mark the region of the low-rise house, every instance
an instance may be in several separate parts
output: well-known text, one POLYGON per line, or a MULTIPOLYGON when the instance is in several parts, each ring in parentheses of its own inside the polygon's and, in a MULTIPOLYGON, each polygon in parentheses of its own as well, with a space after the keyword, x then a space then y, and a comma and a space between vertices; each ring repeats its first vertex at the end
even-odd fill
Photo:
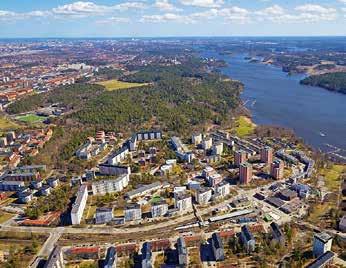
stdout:
POLYGON ((254 251, 255 249, 255 240, 253 235, 250 231, 247 225, 243 225, 241 228, 241 230, 240 237, 246 251, 247 252, 249 253, 254 251))
POLYGON ((25 204, 29 203, 32 199, 33 195, 33 193, 29 191, 23 191, 25 192, 21 192, 17 194, 18 196, 18 201, 21 203, 25 204))
POLYGON ((91 259, 98 260, 100 257, 100 248, 98 247, 75 247, 77 248, 72 248, 66 252, 69 259, 91 259))
POLYGON ((161 201, 153 203, 151 207, 151 214, 152 218, 161 217, 166 215, 168 211, 168 205, 165 200, 161 200, 161 201))
POLYGON ((150 242, 152 251, 154 252, 163 251, 171 248, 171 244, 169 239, 161 239, 159 240, 155 240, 150 242))
POLYGON ((117 255, 120 256, 127 256, 134 253, 138 251, 138 245, 135 243, 130 243, 126 244, 121 244, 116 246, 117 255))
POLYGON ((48 185, 44 185, 40 188, 39 193, 40 191, 40 195, 45 196, 46 196, 50 195, 51 191, 52 188, 48 185))
POLYGON ((30 183, 31 187, 37 190, 41 188, 43 184, 41 180, 37 181, 31 181, 30 183))
POLYGON ((98 224, 104 224, 112 221, 113 217, 113 208, 111 207, 101 207, 96 209, 95 218, 95 223, 98 224))
POLYGON ((142 215, 141 208, 139 204, 129 204, 125 206, 124 211, 124 216, 125 222, 138 221, 140 221, 142 217, 142 215))
POLYGON ((212 236, 211 241, 213 253, 216 261, 223 261, 225 258, 224 252, 223 243, 221 239, 219 234, 217 233, 213 233, 212 236))
POLYGON ((57 178, 49 178, 47 181, 48 185, 53 188, 56 188, 57 187, 59 183, 59 179, 57 178))

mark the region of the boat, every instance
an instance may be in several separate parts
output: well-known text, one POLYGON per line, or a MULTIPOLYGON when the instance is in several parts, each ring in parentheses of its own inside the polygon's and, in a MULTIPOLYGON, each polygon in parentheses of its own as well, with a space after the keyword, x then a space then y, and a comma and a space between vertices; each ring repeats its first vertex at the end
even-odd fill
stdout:
POLYGON ((322 132, 319 132, 319 133, 321 137, 325 137, 327 135, 322 132))

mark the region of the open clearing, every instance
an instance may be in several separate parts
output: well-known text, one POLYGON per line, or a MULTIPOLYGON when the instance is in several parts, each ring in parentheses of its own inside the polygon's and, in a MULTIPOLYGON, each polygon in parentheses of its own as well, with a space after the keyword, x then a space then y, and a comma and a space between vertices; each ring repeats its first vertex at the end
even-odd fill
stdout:
POLYGON ((1 210, 0 215, 0 222, 1 224, 7 221, 16 215, 14 214, 9 213, 5 212, 2 212, 1 210))
POLYGON ((0 131, 12 130, 20 128, 20 126, 13 122, 9 119, 6 117, 2 115, 0 115, 0 131))
POLYGON ((325 183, 327 188, 331 191, 338 191, 341 183, 341 176, 343 172, 346 172, 346 166, 344 165, 339 165, 335 164, 330 168, 328 168, 320 170, 320 175, 325 177, 325 183))
POLYGON ((236 121, 236 132, 237 136, 242 137, 252 134, 256 126, 248 117, 244 116, 240 116, 236 121))
POLYGON ((111 91, 121 89, 126 89, 130 88, 139 87, 147 85, 147 83, 133 83, 125 82, 117 80, 109 80, 105 81, 96 83, 103 86, 109 91, 111 91))

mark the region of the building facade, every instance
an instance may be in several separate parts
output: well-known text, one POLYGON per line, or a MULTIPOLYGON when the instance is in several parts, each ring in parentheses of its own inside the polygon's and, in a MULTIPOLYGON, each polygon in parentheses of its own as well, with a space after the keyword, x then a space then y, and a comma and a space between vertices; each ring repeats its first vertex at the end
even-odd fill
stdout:
POLYGON ((239 175, 240 183, 243 184, 249 184, 251 182, 252 178, 252 168, 251 164, 247 163, 242 163, 240 166, 239 171, 239 175))
POLYGON ((284 162, 280 160, 274 160, 276 161, 272 162, 271 167, 270 175, 274 178, 278 180, 279 180, 283 179, 284 175, 284 162))
POLYGON ((239 166, 247 161, 247 153, 245 151, 241 150, 237 150, 236 152, 235 150, 234 157, 234 162, 235 166, 239 167, 239 166))
POLYGON ((85 184, 81 185, 77 193, 76 199, 72 207, 71 214, 71 219, 72 225, 80 224, 86 204, 88 195, 87 185, 83 185, 85 184))
POLYGON ((266 164, 271 164, 273 161, 273 149, 271 147, 267 146, 266 146, 262 148, 261 148, 260 152, 260 156, 261 162, 265 163, 266 164))
POLYGON ((124 218, 125 222, 137 221, 141 220, 142 216, 141 208, 139 204, 127 204, 124 210, 124 218))
POLYGON ((318 257, 331 250, 332 242, 333 239, 329 234, 325 233, 316 233, 314 234, 313 247, 313 255, 316 257, 318 257))

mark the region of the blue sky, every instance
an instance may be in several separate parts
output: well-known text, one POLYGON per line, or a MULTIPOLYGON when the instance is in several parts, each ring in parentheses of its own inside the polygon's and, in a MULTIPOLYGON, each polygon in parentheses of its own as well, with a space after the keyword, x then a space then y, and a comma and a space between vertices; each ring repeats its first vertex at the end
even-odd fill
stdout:
POLYGON ((346 35, 346 0, 226 0, 125 0, 121 1, 109 0, 79 1, 57 0, 0 0, 0 37, 106 37, 177 36, 250 36, 272 35, 276 36, 289 35, 346 35))

